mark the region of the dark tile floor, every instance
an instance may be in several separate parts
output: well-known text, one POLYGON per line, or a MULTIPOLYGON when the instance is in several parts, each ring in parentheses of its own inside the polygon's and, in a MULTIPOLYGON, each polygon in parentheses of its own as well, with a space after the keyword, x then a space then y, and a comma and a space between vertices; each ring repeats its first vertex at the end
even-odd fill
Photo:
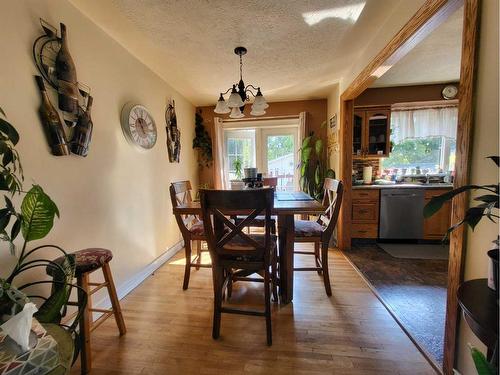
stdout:
POLYGON ((442 364, 443 356, 444 328, 446 304, 447 260, 402 259, 393 257, 378 247, 376 243, 354 243, 352 249, 345 254, 355 265, 376 290, 386 305, 410 334, 438 364, 442 364))

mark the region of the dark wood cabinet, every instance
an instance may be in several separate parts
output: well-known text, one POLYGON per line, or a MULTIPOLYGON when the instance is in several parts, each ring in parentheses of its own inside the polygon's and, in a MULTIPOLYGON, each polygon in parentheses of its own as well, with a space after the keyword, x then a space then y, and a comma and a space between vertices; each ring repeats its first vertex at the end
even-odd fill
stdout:
POLYGON ((386 107, 374 107, 370 108, 358 108, 354 111, 353 126, 353 154, 359 157, 388 157, 390 150, 390 108, 386 107))
POLYGON ((378 238, 379 213, 379 200, 380 190, 358 189, 352 191, 352 221, 351 238, 378 238))

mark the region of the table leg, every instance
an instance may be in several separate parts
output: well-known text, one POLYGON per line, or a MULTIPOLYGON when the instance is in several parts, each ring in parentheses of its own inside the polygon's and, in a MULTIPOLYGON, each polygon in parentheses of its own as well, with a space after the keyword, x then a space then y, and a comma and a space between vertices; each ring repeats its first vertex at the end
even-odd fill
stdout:
POLYGON ((290 303, 293 298, 293 280, 294 258, 293 252, 294 248, 294 215, 278 215, 279 243, 279 249, 280 265, 279 269, 280 287, 280 295, 281 303, 286 304, 290 303))

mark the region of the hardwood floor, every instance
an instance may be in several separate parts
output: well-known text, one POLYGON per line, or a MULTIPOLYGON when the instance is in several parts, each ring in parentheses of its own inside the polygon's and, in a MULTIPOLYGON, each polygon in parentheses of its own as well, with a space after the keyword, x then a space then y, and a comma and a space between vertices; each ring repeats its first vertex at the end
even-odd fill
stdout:
MULTIPOLYGON (((222 314, 221 338, 216 341, 211 338, 213 293, 210 269, 193 270, 188 291, 182 291, 184 260, 181 252, 121 301, 127 332, 125 336, 119 337, 115 322, 110 318, 92 334, 93 374, 337 374, 436 374, 431 367, 372 292, 340 252, 330 251, 330 265, 333 297, 327 298, 322 280, 315 272, 296 272, 294 302, 286 306, 272 305, 273 347, 266 346, 265 320, 260 317, 222 314)), ((234 286, 231 304, 251 306, 263 306, 262 284, 238 282, 234 286)), ((296 264, 307 264, 315 261, 309 256, 296 256, 296 264)), ((79 374, 79 366, 77 362, 70 374, 79 374)), ((297 245, 309 249, 307 244, 297 245)))

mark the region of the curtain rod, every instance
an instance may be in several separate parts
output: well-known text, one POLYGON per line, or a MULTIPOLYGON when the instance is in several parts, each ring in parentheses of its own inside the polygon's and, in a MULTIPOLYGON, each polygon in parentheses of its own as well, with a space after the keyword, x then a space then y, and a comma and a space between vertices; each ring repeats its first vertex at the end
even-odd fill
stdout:
POLYGON ((257 117, 246 118, 236 119, 222 119, 222 122, 239 122, 246 121, 244 122, 253 121, 267 120, 280 119, 298 119, 300 115, 284 115, 282 116, 277 116, 257 117))

